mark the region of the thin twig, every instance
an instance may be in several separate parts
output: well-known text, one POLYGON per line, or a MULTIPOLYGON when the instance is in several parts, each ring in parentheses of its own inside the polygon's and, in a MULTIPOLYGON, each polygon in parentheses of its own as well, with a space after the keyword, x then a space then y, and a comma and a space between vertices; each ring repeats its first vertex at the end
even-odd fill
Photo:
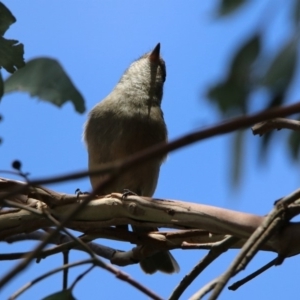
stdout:
MULTIPOLYGON (((231 277, 237 273, 236 271, 239 266, 248 253, 253 247, 254 244, 257 248, 257 242, 263 235, 263 239, 260 240, 263 242, 268 238, 264 233, 273 222, 284 213, 286 206, 296 200, 300 197, 300 188, 294 192, 278 201, 275 208, 271 212, 265 219, 262 223, 255 231, 247 241, 237 256, 231 264, 225 273, 224 273, 217 278, 217 283, 214 287, 212 294, 209 299, 214 300, 218 297, 228 282, 231 277)), ((270 234, 274 233, 271 229, 270 234)))
POLYGON ((224 122, 220 122, 219 124, 187 134, 168 143, 161 143, 154 146, 150 147, 131 156, 119 163, 112 163, 106 164, 99 168, 92 171, 87 171, 75 172, 68 174, 30 181, 28 184, 21 188, 4 196, 4 199, 8 195, 10 196, 23 190, 30 185, 41 185, 73 180, 89 176, 110 173, 119 171, 123 172, 132 166, 144 161, 149 160, 153 157, 167 153, 199 141, 216 136, 226 134, 234 131, 252 126, 254 124, 271 119, 288 116, 293 114, 300 113, 300 102, 295 103, 287 106, 280 107, 276 107, 250 115, 236 117, 224 122))
POLYGON ((50 276, 67 268, 73 267, 85 264, 92 263, 96 266, 98 266, 108 271, 113 274, 119 279, 128 283, 152 299, 158 300, 162 300, 162 298, 146 287, 139 283, 139 282, 132 278, 127 274, 123 272, 109 264, 107 264, 100 260, 96 257, 84 260, 59 267, 46 273, 42 275, 30 282, 25 285, 11 296, 8 300, 13 300, 28 289, 38 282, 50 276))
MULTIPOLYGON (((98 259, 93 251, 80 239, 79 239, 71 234, 67 229, 63 228, 62 227, 62 231, 63 231, 71 238, 90 254, 93 259, 95 264, 107 270, 116 275, 117 275, 117 278, 127 281, 129 280, 130 283, 137 288, 153 298, 154 299, 160 299, 160 297, 158 296, 153 292, 147 288, 143 286, 133 279, 132 279, 126 274, 122 272, 108 264, 104 263, 102 260, 98 259)), ((52 215, 47 212, 46 214, 49 219, 57 226, 61 225, 60 224, 52 215)))
POLYGON ((277 258, 274 259, 262 267, 258 269, 258 270, 247 276, 241 280, 240 280, 236 282, 227 288, 234 291, 236 290, 243 285, 256 277, 276 264, 277 260, 277 258))
POLYGON ((268 120, 254 125, 252 128, 252 131, 255 136, 257 134, 262 135, 272 130, 277 129, 277 130, 284 129, 290 129, 296 131, 300 131, 300 122, 296 120, 289 119, 283 118, 276 118, 274 119, 268 120))
POLYGON ((211 249, 206 256, 202 259, 200 261, 192 270, 191 272, 184 277, 180 283, 175 289, 169 299, 170 300, 172 300, 179 299, 182 294, 191 283, 198 277, 201 272, 223 253, 227 251, 229 247, 235 244, 239 239, 235 237, 231 236, 228 236, 222 241, 215 243, 211 248, 211 249))
MULTIPOLYGON (((42 251, 34 258, 44 258, 67 250, 74 249, 86 252, 81 246, 76 246, 76 244, 71 238, 66 235, 60 234, 58 238, 50 242, 58 245, 42 251)), ((86 243, 93 252, 97 255, 107 259, 111 259, 112 255, 117 251, 122 251, 120 250, 114 249, 97 243, 91 242, 86 243)), ((30 240, 30 239, 35 240, 41 240, 45 238, 46 234, 40 231, 30 233, 26 234, 19 234, 5 240, 9 243, 17 241, 30 240)), ((0 261, 7 260, 14 260, 22 258, 30 254, 31 250, 30 252, 21 252, 4 254, 0 254, 0 261)), ((86 242, 85 238, 87 237, 83 236, 79 238, 86 242)), ((52 232, 48 228, 47 231, 52 232)))
POLYGON ((13 300, 15 299, 35 284, 48 277, 63 270, 68 268, 72 268, 77 266, 92 263, 94 263, 93 257, 88 259, 77 262, 71 263, 70 264, 61 266, 50 271, 36 278, 30 282, 27 283, 21 288, 17 291, 11 296, 10 295, 9 300, 13 300))
MULTIPOLYGON (((109 269, 106 269, 110 272, 114 274, 117 278, 126 282, 137 288, 139 290, 148 296, 152 299, 157 300, 163 300, 162 298, 146 287, 142 285, 137 281, 132 278, 127 274, 117 269, 116 269, 110 265, 106 265, 110 267, 109 269)), ((97 262, 94 263, 97 265, 97 262)))
MULTIPOLYGON (((63 287, 62 285, 63 290, 66 290, 68 287, 68 280, 69 268, 63 270, 63 287)), ((63 259, 63 265, 68 265, 69 263, 69 251, 64 251, 63 253, 62 251, 63 259)))
POLYGON ((218 282, 218 278, 216 278, 212 280, 205 285, 193 295, 188 299, 190 300, 197 300, 201 299, 215 287, 218 282))
POLYGON ((237 273, 245 269, 246 267, 260 249, 260 246, 266 242, 278 229, 282 224, 282 220, 279 218, 275 218, 270 224, 264 231, 262 235, 257 239, 243 259, 237 268, 235 272, 237 273))
POLYGON ((96 266, 93 265, 91 266, 85 271, 76 278, 72 284, 69 289, 71 290, 74 289, 75 285, 86 275, 96 266))
MULTIPOLYGON (((76 237, 70 232, 65 228, 63 227, 61 230, 67 235, 76 243, 82 247, 91 257, 96 258, 96 256, 94 252, 88 247, 88 245, 79 238, 76 237)), ((60 226, 62 224, 54 218, 49 212, 45 211, 45 213, 48 219, 52 221, 56 226, 60 226)))
POLYGON ((249 127, 256 123, 270 119, 287 116, 293 114, 300 113, 300 102, 295 102, 297 103, 282 107, 276 107, 246 116, 239 116, 210 127, 193 132, 168 143, 161 143, 154 146, 150 147, 131 156, 119 163, 111 163, 91 172, 84 171, 57 177, 32 181, 31 184, 35 185, 39 185, 59 182, 62 181, 77 179, 93 175, 98 175, 114 171, 120 171, 122 173, 130 167, 144 161, 150 160, 152 158, 175 150, 191 144, 195 142, 216 136, 226 134, 241 129, 249 127))

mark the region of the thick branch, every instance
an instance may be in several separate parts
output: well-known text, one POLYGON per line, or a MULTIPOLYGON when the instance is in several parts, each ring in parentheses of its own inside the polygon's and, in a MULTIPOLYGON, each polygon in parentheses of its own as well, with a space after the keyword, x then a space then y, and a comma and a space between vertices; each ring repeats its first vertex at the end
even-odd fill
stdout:
MULTIPOLYGON (((131 242, 139 245, 143 244, 156 243, 158 248, 168 249, 185 248, 187 242, 190 248, 199 243, 210 243, 222 240, 226 234, 242 239, 238 247, 250 236, 263 221, 264 217, 229 210, 211 206, 179 201, 154 199, 145 197, 133 196, 123 199, 121 194, 114 193, 103 198, 90 201, 87 205, 66 227, 79 231, 87 233, 91 240, 99 237, 103 237, 131 242), (130 232, 124 232, 108 227, 122 224, 131 224, 135 225, 185 229, 198 229, 202 231, 189 231, 173 233, 154 232, 146 234, 138 234, 130 232), (208 233, 214 233, 213 238, 208 233)), ((0 213, 0 238, 4 239, 13 235, 37 230, 44 227, 48 227, 52 225, 42 214, 37 214, 22 209, 0 213)), ((64 220, 68 212, 76 207, 85 196, 78 197, 70 195, 63 195, 62 199, 69 199, 59 204, 58 193, 54 192, 55 202, 48 199, 51 204, 51 208, 37 199, 29 198, 24 195, 15 195, 13 200, 19 203, 26 203, 36 210, 43 212, 47 210, 59 220, 64 220)), ((300 252, 300 242, 294 237, 299 236, 300 224, 295 223, 289 225, 264 245, 264 250, 274 251, 278 253, 282 253, 286 256, 294 255, 300 252), (283 245, 289 245, 288 249, 282 249, 283 245)), ((48 197, 52 192, 47 190, 48 197)))

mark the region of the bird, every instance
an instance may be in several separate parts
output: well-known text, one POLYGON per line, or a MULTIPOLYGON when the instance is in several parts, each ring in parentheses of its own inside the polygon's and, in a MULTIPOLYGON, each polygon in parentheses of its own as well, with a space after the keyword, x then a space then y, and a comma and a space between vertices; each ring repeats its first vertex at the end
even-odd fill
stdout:
MULTIPOLYGON (((145 54, 133 62, 124 73, 112 91, 101 101, 95 105, 89 113, 84 128, 83 138, 87 147, 88 155, 88 167, 90 171, 100 167, 104 164, 122 160, 133 154, 159 143, 167 141, 167 129, 161 108, 163 93, 163 88, 166 77, 166 68, 164 60, 160 55, 160 43, 158 43, 153 50, 145 54)), ((121 192, 129 190, 139 195, 152 197, 156 188, 161 164, 165 159, 165 154, 142 163, 119 175, 114 181, 106 186, 100 191, 102 195, 114 192, 121 192)), ((158 271, 171 274, 179 271, 179 266, 175 259, 169 251, 161 251, 140 261, 140 266, 145 273, 152 274, 158 271)), ((103 179, 103 175, 90 176, 91 187, 95 190, 103 179)), ((132 226, 134 232, 144 232, 157 231, 157 228, 132 226)))

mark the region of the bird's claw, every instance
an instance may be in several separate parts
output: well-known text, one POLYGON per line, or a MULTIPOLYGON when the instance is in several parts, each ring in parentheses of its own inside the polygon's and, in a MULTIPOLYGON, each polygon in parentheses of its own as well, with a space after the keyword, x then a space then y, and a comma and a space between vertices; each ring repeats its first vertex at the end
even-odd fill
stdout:
POLYGON ((75 191, 75 193, 78 199, 80 195, 86 195, 91 193, 86 192, 82 192, 78 187, 75 191))
POLYGON ((137 194, 132 191, 128 189, 124 189, 123 192, 122 196, 122 200, 123 200, 128 196, 133 195, 137 196, 137 194))

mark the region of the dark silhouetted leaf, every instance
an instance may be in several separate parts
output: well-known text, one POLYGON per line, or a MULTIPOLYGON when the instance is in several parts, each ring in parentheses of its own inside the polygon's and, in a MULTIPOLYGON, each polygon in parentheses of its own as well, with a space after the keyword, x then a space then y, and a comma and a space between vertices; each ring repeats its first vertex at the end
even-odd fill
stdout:
POLYGON ((246 153, 244 153, 244 142, 245 132, 244 130, 240 130, 235 133, 234 137, 234 141, 232 144, 232 151, 231 151, 233 155, 232 160, 233 169, 232 179, 233 185, 237 186, 239 183, 240 178, 243 170, 243 161, 244 157, 242 156, 246 153))
POLYGON ((85 111, 85 106, 83 98, 61 66, 56 60, 45 58, 37 58, 39 59, 34 59, 28 62, 25 67, 19 70, 5 81, 4 86, 5 93, 16 91, 24 91, 29 92, 31 96, 37 96, 41 99, 48 101, 60 107, 67 101, 71 100, 77 112, 82 113, 85 111))
POLYGON ((231 71, 231 76, 236 76, 240 78, 242 81, 245 76, 248 81, 250 69, 257 58, 260 52, 261 46, 261 39, 259 34, 255 35, 244 44, 242 46, 236 54, 232 62, 231 71))
POLYGON ((23 56, 24 54, 24 48, 23 44, 18 44, 18 40, 8 40, 2 37, 0 37, 0 67, 3 67, 7 72, 14 73, 16 69, 18 69, 24 66, 25 64, 23 56))
POLYGON ((72 295, 72 291, 67 289, 68 290, 63 290, 50 295, 42 299, 43 300, 76 300, 76 298, 72 295))
POLYGON ((210 88, 207 95, 210 100, 217 103, 221 112, 224 114, 235 113, 244 113, 247 111, 246 106, 247 99, 249 95, 251 85, 250 80, 251 71, 253 64, 256 60, 260 52, 261 44, 259 35, 255 35, 240 47, 232 61, 228 76, 225 82, 220 83, 210 88))
POLYGON ((24 49, 23 44, 18 44, 18 41, 14 40, 8 40, 2 37, 6 31, 12 23, 16 22, 15 18, 9 10, 0 2, 0 68, 2 67, 8 72, 13 73, 17 69, 23 67, 25 64, 23 56, 24 54, 24 49))
MULTIPOLYGON (((260 152, 262 156, 263 158, 267 152, 268 149, 273 136, 276 131, 275 132, 274 130, 267 133, 262 136, 262 140, 260 152)), ((278 94, 273 97, 272 97, 269 104, 266 109, 270 109, 271 108, 280 106, 283 102, 284 101, 284 97, 282 94, 278 94)))
POLYGON ((271 141, 273 140, 274 134, 276 134, 276 131, 270 131, 261 136, 261 142, 259 151, 260 153, 260 157, 262 160, 266 158, 266 154, 267 154, 269 149, 271 145, 271 141))
POLYGON ((16 19, 9 10, 4 4, 0 2, 0 35, 3 36, 5 32, 6 32, 10 25, 17 21, 16 20, 16 19))
MULTIPOLYGON (((271 144, 272 139, 276 131, 273 130, 265 134, 261 137, 260 152, 261 158, 264 159, 271 144)), ((281 94, 277 94, 272 97, 266 109, 270 109, 271 108, 280 106, 283 102, 284 100, 284 96, 281 94)))
POLYGON ((241 107, 245 102, 248 96, 248 88, 244 85, 230 79, 230 80, 224 83, 219 84, 213 87, 209 90, 208 95, 211 101, 216 102, 220 110, 224 115, 240 113, 241 107))
POLYGON ((271 108, 277 107, 283 104, 284 100, 284 95, 281 93, 276 93, 278 94, 273 94, 275 95, 271 98, 269 103, 267 107, 268 109, 271 108))
POLYGON ((297 26, 300 20, 300 0, 295 0, 294 7, 292 5, 292 10, 293 16, 296 24, 297 26))
POLYGON ((4 85, 2 75, 0 71, 0 102, 3 95, 4 91, 4 85))
POLYGON ((289 141, 288 139, 289 145, 289 147, 290 153, 293 159, 297 160, 299 157, 300 139, 300 133, 296 131, 292 131, 289 136, 289 141))
POLYGON ((295 70, 297 63, 297 51, 298 47, 297 44, 297 40, 293 40, 286 44, 276 56, 273 61, 270 65, 265 75, 262 80, 262 84, 267 87, 275 94, 285 94, 285 92, 292 80, 294 75, 295 70))
POLYGON ((229 14, 233 12, 237 9, 243 4, 247 1, 245 0, 222 0, 219 7, 218 15, 220 16, 224 16, 229 14))

